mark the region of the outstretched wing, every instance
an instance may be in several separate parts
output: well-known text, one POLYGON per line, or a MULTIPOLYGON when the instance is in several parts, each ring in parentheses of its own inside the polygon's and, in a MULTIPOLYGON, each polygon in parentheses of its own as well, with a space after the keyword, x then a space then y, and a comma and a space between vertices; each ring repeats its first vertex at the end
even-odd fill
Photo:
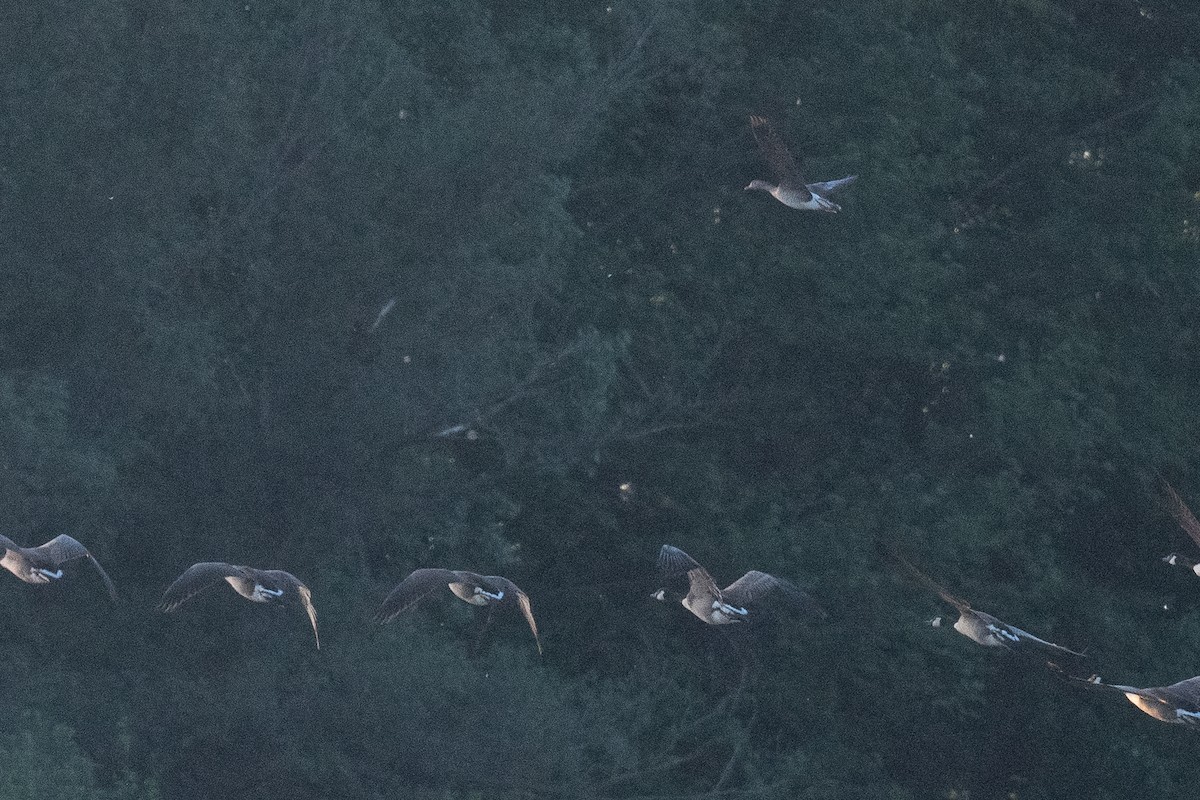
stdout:
POLYGON ((530 601, 527 594, 514 583, 504 576, 482 576, 482 580, 505 592, 504 601, 516 603, 520 609, 535 638, 539 654, 543 653, 539 632, 532 611, 530 601))
POLYGON ((707 570, 685 552, 678 548, 665 543, 660 550, 657 565, 664 578, 669 579, 676 579, 686 575, 689 585, 689 591, 694 594, 710 593, 715 597, 721 597, 721 591, 707 570))
POLYGON ((244 567, 221 562, 199 562, 188 568, 167 588, 159 605, 159 609, 164 612, 172 612, 192 597, 225 578, 235 576, 250 579, 244 567))
POLYGON ((950 593, 914 566, 894 547, 889 546, 885 549, 889 555, 903 566, 919 581, 928 588, 938 594, 941 599, 954 606, 961 612, 971 610, 969 603, 962 599, 950 593))
POLYGON ((775 596, 788 603, 811 617, 823 619, 829 616, 820 605, 804 590, 787 580, 759 571, 750 571, 720 592, 725 602, 738 606, 745 606, 768 596, 775 596))
POLYGON ((984 612, 972 611, 1009 649, 1029 654, 1036 653, 1047 658, 1052 655, 1057 657, 1086 658, 1085 654, 1050 642, 984 612))
POLYGON ((1164 490, 1167 509, 1177 523, 1192 539, 1200 547, 1200 523, 1171 484, 1163 478, 1162 483, 1164 490))
POLYGON ((852 183, 857 180, 858 175, 851 175, 839 179, 809 184, 806 186, 810 191, 827 197, 852 183))
POLYGON ((375 621, 382 624, 387 622, 414 605, 426 596, 439 589, 447 587, 451 583, 460 579, 460 573, 448 569, 434 568, 422 568, 413 571, 394 588, 385 599, 375 615, 375 621))
POLYGON ((115 586, 106 572, 85 546, 69 535, 61 534, 48 542, 32 549, 46 556, 57 566, 79 558, 87 558, 100 575, 112 600, 116 603, 117 597, 115 586))
POLYGON ((804 188, 807 182, 803 179, 795 160, 784 142, 768 119, 758 115, 751 115, 750 122, 753 134, 764 159, 775 174, 779 183, 790 188, 804 188))

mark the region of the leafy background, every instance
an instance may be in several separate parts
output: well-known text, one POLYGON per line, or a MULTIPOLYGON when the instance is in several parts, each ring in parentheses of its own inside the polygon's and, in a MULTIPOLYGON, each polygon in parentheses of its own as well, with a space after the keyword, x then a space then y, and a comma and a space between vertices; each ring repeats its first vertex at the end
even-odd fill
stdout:
POLYGON ((642 3, 325 0, 223 3, 49 0, 4 6, 0 50, 0 499, 7 536, 28 545, 67 531, 89 545, 124 593, 114 610, 86 571, 51 589, 4 581, 0 622, 7 675, 0 739, 0 795, 6 798, 806 798, 1194 797, 1194 740, 1113 698, 1084 691, 926 625, 939 603, 876 554, 889 541, 979 607, 1088 653, 1107 680, 1159 686, 1196 674, 1200 597, 1194 578, 1157 560, 1187 542, 1157 502, 1159 473, 1200 503, 1197 335, 1200 226, 1200 12, 1192 2, 658 0, 642 3), (757 566, 808 584, 833 614, 824 626, 785 623, 735 635, 648 600, 660 543, 681 545, 724 581, 757 566), (496 623, 482 640, 470 610, 448 598, 379 631, 367 622, 380 597, 411 568, 437 564, 507 574, 530 593, 548 645, 540 660, 519 620, 496 623), (216 592, 170 618, 152 611, 161 589, 189 563, 210 558, 291 570, 313 587, 326 645, 314 653, 301 617, 216 592), (796 213, 742 186, 764 173, 746 122, 752 112, 772 115, 815 178, 860 173, 838 216, 796 213))

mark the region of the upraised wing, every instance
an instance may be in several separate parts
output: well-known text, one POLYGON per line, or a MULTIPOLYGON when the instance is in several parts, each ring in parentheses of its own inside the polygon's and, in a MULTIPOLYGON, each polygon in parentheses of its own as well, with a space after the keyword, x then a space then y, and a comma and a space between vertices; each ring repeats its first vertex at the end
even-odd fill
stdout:
POLYGON ((236 576, 252 580, 245 567, 220 562, 199 562, 188 568, 167 588, 159 605, 159 609, 164 612, 172 612, 189 599, 227 577, 236 576))
POLYGON ((1200 523, 1171 484, 1164 479, 1162 481, 1167 509, 1176 522, 1191 538, 1200 547, 1200 523))
POLYGON ((462 581, 469 574, 441 568, 422 568, 413 571, 390 592, 375 615, 375 621, 381 624, 389 621, 435 591, 447 587, 450 583, 462 581))
POLYGON ((106 572, 85 546, 71 536, 65 534, 61 534, 44 544, 32 549, 46 556, 57 566, 81 558, 86 558, 95 568, 101 577, 112 600, 117 602, 117 595, 115 586, 106 572))
POLYGON ((960 612, 972 610, 970 604, 964 600, 952 594, 918 569, 901 554, 896 548, 889 546, 885 549, 889 555, 903 566, 920 582, 935 593, 946 602, 954 606, 960 612))
POLYGON ((685 552, 678 548, 665 543, 660 550, 657 565, 664 578, 669 579, 676 579, 686 575, 689 585, 689 592, 693 594, 703 594, 708 593, 715 597, 721 597, 721 591, 708 571, 685 552))
POLYGON ((775 174, 779 184, 795 189, 804 189, 807 183, 802 176, 795 160, 784 142, 768 119, 758 115, 751 115, 750 122, 753 134, 764 160, 775 174))

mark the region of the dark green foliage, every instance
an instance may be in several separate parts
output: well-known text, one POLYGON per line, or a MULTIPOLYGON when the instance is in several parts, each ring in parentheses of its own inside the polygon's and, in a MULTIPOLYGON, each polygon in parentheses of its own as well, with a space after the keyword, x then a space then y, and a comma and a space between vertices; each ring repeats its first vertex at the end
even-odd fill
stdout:
POLYGON ((219 4, 102 0, 14 5, 0 27, 0 143, 0 533, 28 545, 67 531, 88 545, 115 578, 124 602, 112 609, 86 564, 49 588, 2 580, 7 708, 0 726, 0 795, 106 798, 639 798, 1191 797, 1192 738, 1125 705, 926 623, 946 606, 879 554, 891 542, 953 591, 1009 622, 1078 648, 1107 680, 1162 686, 1196 673, 1200 586, 1156 559, 1191 545, 1155 500, 1161 475, 1199 505, 1200 68, 1194 5, 1022 0, 982 3, 661 0, 653 3, 348 2, 219 4), (664 541, 685 548, 725 584, 753 567, 805 584, 832 615, 810 626, 785 614, 751 630, 708 628, 677 606, 652 603, 654 555, 664 541), (489 623, 446 593, 379 630, 367 622, 386 591, 418 565, 505 573, 529 592, 547 647, 541 660, 521 620, 499 614, 489 623), (163 587, 191 562, 216 559, 292 570, 312 587, 323 630, 319 653, 297 610, 252 606, 220 586, 170 617, 151 611, 163 587), (743 185, 766 174, 747 126, 750 113, 772 116, 813 180, 859 173, 839 216, 794 212, 743 185))

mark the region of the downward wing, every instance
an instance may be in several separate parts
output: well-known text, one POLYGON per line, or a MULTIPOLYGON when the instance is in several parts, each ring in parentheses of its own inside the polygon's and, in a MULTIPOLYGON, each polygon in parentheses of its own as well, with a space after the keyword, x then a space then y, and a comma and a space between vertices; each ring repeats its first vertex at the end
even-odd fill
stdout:
POLYGON ((446 587, 460 578, 460 574, 452 570, 437 568, 421 568, 413 571, 394 588, 385 599, 375 616, 375 621, 381 624, 389 621, 435 591, 446 587))
POLYGON ((985 612, 974 611, 975 615, 981 619, 1011 650, 1035 650, 1080 658, 1086 658, 1085 654, 1061 646, 1040 638, 1015 626, 1004 622, 985 612))
POLYGON ((542 653, 542 646, 537 626, 532 611, 530 601, 526 593, 510 580, 501 576, 482 576, 484 581, 490 583, 504 591, 506 595, 505 599, 516 603, 520 609, 535 638, 540 656, 542 653))
POLYGON ((317 649, 320 649, 317 619, 317 614, 311 598, 311 590, 293 574, 279 570, 268 570, 267 574, 285 582, 293 588, 312 625, 317 649))
POLYGON ((188 568, 167 588, 158 608, 164 612, 172 612, 192 597, 226 577, 235 576, 249 578, 243 567, 221 562, 200 562, 188 568))
POLYGON ((99 563, 81 543, 69 535, 61 534, 48 542, 33 549, 47 556, 57 566, 79 558, 86 558, 95 568, 104 582, 111 599, 115 602, 117 598, 115 586, 106 572, 99 563))
POLYGON ((745 606, 770 595, 777 596, 810 616, 823 619, 829 616, 808 593, 789 581, 760 571, 750 571, 720 592, 724 601, 737 606, 745 606))
POLYGON ((257 572, 256 578, 261 577, 277 585, 282 585, 295 592, 308 617, 308 621, 312 622, 312 636, 317 639, 317 649, 320 650, 320 636, 317 632, 317 609, 312 606, 312 592, 301 579, 284 570, 247 570, 247 572, 257 572))

